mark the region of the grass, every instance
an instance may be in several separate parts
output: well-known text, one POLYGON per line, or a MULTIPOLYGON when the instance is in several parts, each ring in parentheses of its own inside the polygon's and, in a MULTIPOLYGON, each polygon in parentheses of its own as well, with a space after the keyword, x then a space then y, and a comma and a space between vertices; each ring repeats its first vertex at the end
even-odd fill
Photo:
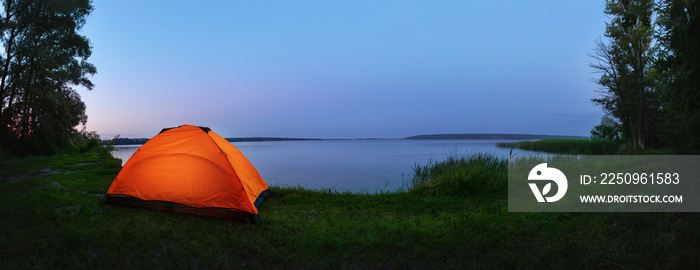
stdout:
POLYGON ((472 155, 468 155, 459 156, 455 154, 451 155, 445 160, 437 162, 433 160, 422 166, 417 164, 414 167, 414 175, 412 179, 413 193, 426 193, 436 195, 459 195, 482 194, 489 194, 499 198, 505 198, 507 195, 507 181, 502 181, 507 178, 508 168, 508 164, 507 160, 498 158, 492 154, 480 153, 472 155))
POLYGON ((620 150, 620 142, 609 140, 596 140, 574 139, 543 139, 545 140, 531 141, 523 141, 515 143, 501 143, 497 144, 498 147, 507 148, 515 148, 552 153, 571 154, 581 154, 596 155, 617 154, 620 150))
POLYGON ((299 268, 391 269, 418 268, 442 269, 491 268, 664 268, 698 269, 699 263, 700 238, 697 232, 700 216, 696 213, 507 213, 507 193, 502 189, 507 183, 504 161, 489 155, 458 157, 417 167, 414 186, 407 191, 376 194, 356 194, 289 188, 271 187, 271 194, 260 207, 262 226, 224 220, 140 209, 103 205, 100 200, 119 170, 119 160, 93 155, 43 157, 0 161, 0 255, 0 269, 55 268, 88 269, 110 268, 203 269, 257 268, 262 269, 299 268))

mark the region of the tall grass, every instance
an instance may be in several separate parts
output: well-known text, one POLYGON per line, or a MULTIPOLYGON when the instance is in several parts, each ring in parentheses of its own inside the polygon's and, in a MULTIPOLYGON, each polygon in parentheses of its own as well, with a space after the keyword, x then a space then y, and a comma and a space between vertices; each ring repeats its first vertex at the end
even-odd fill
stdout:
POLYGON ((469 155, 461 155, 453 154, 443 161, 431 161, 424 165, 414 165, 414 173, 411 184, 412 184, 411 190, 416 191, 424 191, 449 195, 466 195, 478 193, 497 193, 504 194, 507 189, 507 176, 508 164, 507 160, 499 158, 492 154, 488 153, 477 153, 469 155))
POLYGON ((527 150, 546 152, 551 153, 574 154, 602 155, 607 154, 615 154, 619 153, 620 143, 612 140, 596 140, 574 139, 544 139, 546 140, 530 141, 523 141, 516 143, 500 143, 496 146, 503 148, 517 148, 527 150))

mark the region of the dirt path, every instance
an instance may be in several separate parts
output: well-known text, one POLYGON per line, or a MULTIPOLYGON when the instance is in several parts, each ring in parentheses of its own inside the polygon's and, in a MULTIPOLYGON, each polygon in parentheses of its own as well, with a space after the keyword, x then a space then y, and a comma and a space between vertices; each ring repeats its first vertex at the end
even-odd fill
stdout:
MULTIPOLYGON (((48 167, 43 169, 37 170, 29 173, 5 177, 0 176, 0 183, 15 183, 20 182, 27 179, 41 176, 45 176, 60 173, 68 173, 84 171, 85 170, 75 170, 67 169, 57 170, 52 167, 48 167)), ((89 165, 87 164, 94 165, 102 163, 98 161, 93 162, 82 162, 66 164, 65 166, 69 168, 77 167, 83 165, 89 165)))

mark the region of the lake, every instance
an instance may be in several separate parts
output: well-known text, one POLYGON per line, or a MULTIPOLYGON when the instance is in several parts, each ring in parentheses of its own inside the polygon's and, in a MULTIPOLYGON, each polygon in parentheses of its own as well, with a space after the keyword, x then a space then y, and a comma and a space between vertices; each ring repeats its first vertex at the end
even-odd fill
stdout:
MULTIPOLYGON (((518 142, 505 140, 323 140, 316 141, 237 142, 233 143, 247 158, 269 185, 286 186, 298 186, 315 189, 331 189, 341 192, 346 191, 372 193, 397 190, 405 186, 410 179, 415 164, 425 165, 431 160, 444 160, 448 155, 487 152, 506 158, 509 154, 511 149, 497 148, 496 144, 502 142, 518 142)), ((122 159, 122 166, 141 145, 129 145, 127 146, 115 146, 114 157, 122 159)), ((513 149, 513 154, 529 154, 534 152, 517 149, 513 149)))

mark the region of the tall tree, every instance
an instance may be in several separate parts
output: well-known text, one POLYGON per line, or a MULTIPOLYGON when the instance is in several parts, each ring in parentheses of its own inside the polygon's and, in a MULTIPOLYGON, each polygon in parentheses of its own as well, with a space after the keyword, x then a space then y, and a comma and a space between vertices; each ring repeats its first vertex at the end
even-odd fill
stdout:
POLYGON ((91 47, 87 38, 78 33, 93 8, 90 0, 2 0, 3 8, 0 18, 1 43, 0 68, 0 144, 6 148, 12 147, 16 152, 35 153, 49 152, 67 143, 76 126, 87 121, 85 113, 85 105, 74 87, 80 86, 90 89, 94 86, 87 76, 96 73, 96 68, 85 60, 91 55, 91 47))
POLYGON ((658 65, 661 72, 662 82, 660 87, 663 91, 661 98, 663 118, 663 141, 669 146, 683 153, 700 153, 700 2, 696 0, 663 0, 659 6, 657 21, 660 29, 658 37, 660 55, 658 65))
POLYGON ((590 65, 602 75, 597 81, 601 88, 601 96, 592 100, 597 103, 609 114, 620 120, 623 139, 635 148, 644 148, 654 129, 654 116, 658 108, 652 97, 656 95, 651 69, 653 56, 651 48, 654 30, 651 21, 653 6, 653 0, 607 0, 605 13, 611 16, 611 21, 607 23, 605 35, 610 43, 599 41, 592 57, 599 62, 590 65))

